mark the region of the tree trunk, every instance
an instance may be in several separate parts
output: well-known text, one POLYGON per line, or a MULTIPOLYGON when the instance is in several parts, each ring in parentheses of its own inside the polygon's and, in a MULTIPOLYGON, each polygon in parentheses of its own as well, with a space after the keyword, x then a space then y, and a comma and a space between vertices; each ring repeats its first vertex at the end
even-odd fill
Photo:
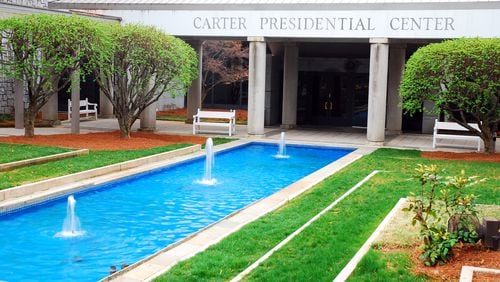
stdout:
POLYGON ((29 105, 27 110, 25 114, 25 125, 24 123, 25 129, 25 137, 34 137, 34 133, 35 123, 36 113, 31 105, 29 105))
POLYGON ((124 139, 130 139, 131 125, 130 121, 129 123, 130 118, 128 117, 118 117, 118 121, 120 130, 120 137, 124 139))
POLYGON ((485 148, 485 153, 490 154, 496 153, 495 152, 495 140, 493 135, 491 135, 486 138, 483 139, 485 148))

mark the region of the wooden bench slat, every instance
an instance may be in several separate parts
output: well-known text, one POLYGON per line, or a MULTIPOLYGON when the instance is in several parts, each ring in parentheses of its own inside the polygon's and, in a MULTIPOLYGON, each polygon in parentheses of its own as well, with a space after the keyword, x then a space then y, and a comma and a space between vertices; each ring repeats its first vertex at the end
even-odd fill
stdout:
POLYGON ((230 137, 235 131, 235 123, 236 115, 234 109, 229 112, 207 111, 202 111, 198 108, 197 114, 193 116, 193 134, 195 135, 197 131, 200 132, 200 126, 221 127, 228 128, 228 133, 230 137), (222 122, 216 122, 202 121, 202 119, 222 119, 222 122))
MULTIPOLYGON (((94 114, 95 120, 97 120, 97 112, 98 104, 96 103, 92 103, 88 102, 88 98, 84 99, 86 100, 80 100, 79 103, 79 114, 85 114, 88 118, 88 114, 94 114)), ((70 98, 69 100, 68 98, 68 121, 71 117, 72 107, 70 98)))
MULTIPOLYGON (((470 132, 470 130, 457 123, 451 122, 441 122, 436 119, 434 128, 433 137, 433 148, 437 148, 439 139, 452 140, 464 140, 477 142, 477 150, 480 151, 481 149, 481 140, 480 136, 460 134, 466 132, 470 132), (448 130, 448 132, 443 132, 443 130, 448 130)), ((468 124, 475 129, 480 130, 478 124, 470 123, 468 124)), ((445 145, 451 145, 450 143, 445 145)))
POLYGON ((211 112, 202 112, 196 115, 200 118, 216 118, 227 119, 234 118, 236 114, 232 113, 220 112, 221 113, 211 112))
MULTIPOLYGON (((464 131, 468 131, 468 129, 457 123, 445 122, 439 122, 438 126, 438 130, 449 130, 464 131)), ((476 124, 468 124, 472 127, 478 130, 479 130, 479 126, 476 124)))

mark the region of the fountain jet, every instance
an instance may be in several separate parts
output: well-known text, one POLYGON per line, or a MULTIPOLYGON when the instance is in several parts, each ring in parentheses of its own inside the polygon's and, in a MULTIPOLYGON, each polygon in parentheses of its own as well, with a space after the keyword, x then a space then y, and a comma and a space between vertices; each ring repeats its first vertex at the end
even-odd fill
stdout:
POLYGON ((80 222, 75 211, 76 201, 73 195, 69 195, 67 199, 67 214, 65 219, 63 225, 62 231, 57 233, 56 236, 61 237, 74 237, 83 235, 85 233, 82 229, 81 231, 80 222))
POLYGON ((212 167, 213 169, 215 158, 214 160, 213 142, 212 138, 208 138, 206 141, 205 148, 206 153, 205 168, 205 173, 203 179, 198 183, 205 185, 215 185, 217 181, 216 179, 212 177, 212 167))
POLYGON ((285 136, 285 132, 281 132, 280 140, 279 142, 278 153, 273 157, 280 159, 288 158, 289 156, 286 155, 286 149, 285 136))

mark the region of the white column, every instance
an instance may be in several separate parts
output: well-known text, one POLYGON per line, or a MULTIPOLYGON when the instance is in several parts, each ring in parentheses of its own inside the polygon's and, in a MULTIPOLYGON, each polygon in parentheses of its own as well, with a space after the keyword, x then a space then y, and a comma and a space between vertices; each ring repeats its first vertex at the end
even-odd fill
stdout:
POLYGON ((71 74, 71 104, 72 110, 70 120, 71 118, 71 133, 74 134, 79 134, 80 132, 80 117, 79 113, 80 103, 80 70, 78 69, 71 74))
POLYGON ((284 51, 283 88, 282 123, 281 128, 292 128, 296 126, 297 112, 297 99, 298 77, 298 47, 294 44, 287 44, 284 51))
POLYGON ((267 53, 266 58, 266 72, 265 93, 265 125, 270 125, 271 123, 271 116, 272 106, 271 108, 272 100, 272 62, 273 64, 272 55, 267 53))
POLYGON ((56 94, 51 95, 46 104, 42 107, 41 112, 42 110, 42 118, 44 122, 49 124, 52 125, 57 124, 59 119, 58 116, 58 93, 54 93, 56 94))
POLYGON ((424 134, 428 134, 433 133, 434 128, 435 120, 439 118, 439 116, 432 112, 434 112, 435 103, 433 101, 425 100, 424 99, 423 106, 422 124, 422 128, 421 132, 424 134))
POLYGON ((388 132, 395 134, 400 134, 402 131, 402 111, 401 104, 402 100, 399 91, 400 84, 405 66, 406 46, 402 44, 397 44, 393 45, 391 44, 389 48, 389 60, 388 81, 387 114, 386 127, 388 132))
POLYGON ((388 66, 389 48, 388 39, 384 38, 373 38, 369 40, 371 45, 370 54, 369 79, 368 115, 367 126, 367 138, 370 143, 376 145, 383 145, 385 138, 386 99, 387 95, 387 82, 388 66))
POLYGON ((24 127, 24 95, 25 97, 24 89, 24 85, 23 81, 19 79, 15 79, 14 82, 14 100, 15 122, 15 128, 18 129, 23 129, 24 127))
POLYGON ((250 41, 249 52, 249 61, 248 104, 248 134, 253 135, 264 135, 265 93, 266 69, 266 43, 263 37, 248 37, 248 41, 250 41))
MULTIPOLYGON (((99 117, 105 119, 112 118, 113 116, 113 106, 111 102, 101 89, 100 91, 99 89, 99 117)), ((113 93, 114 92, 110 93, 113 94, 113 93)), ((111 90, 112 92, 112 87, 111 90)))
POLYGON ((197 109, 202 107, 202 75, 203 53, 203 45, 202 47, 203 41, 199 40, 197 41, 189 41, 190 45, 194 48, 198 55, 198 77, 194 80, 193 80, 191 85, 188 91, 187 98, 187 116, 186 123, 193 123, 193 115, 197 114, 197 109))
POLYGON ((155 131, 156 129, 156 107, 157 103, 155 102, 147 107, 141 112, 140 117, 140 131, 155 131))

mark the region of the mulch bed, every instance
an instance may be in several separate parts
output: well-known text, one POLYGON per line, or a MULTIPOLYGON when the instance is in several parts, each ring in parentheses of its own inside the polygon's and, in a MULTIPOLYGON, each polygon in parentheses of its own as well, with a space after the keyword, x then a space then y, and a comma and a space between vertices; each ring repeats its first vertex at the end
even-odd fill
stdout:
POLYGON ((112 132, 104 132, 80 134, 37 135, 32 138, 28 138, 23 136, 16 136, 0 137, 0 142, 37 145, 52 146, 71 148, 83 148, 93 150, 129 150, 144 149, 181 143, 204 144, 206 140, 206 137, 192 136, 168 135, 143 132, 133 132, 130 139, 121 139, 119 131, 112 132))
POLYGON ((450 152, 435 151, 431 152, 422 152, 421 156, 429 159, 450 160, 473 161, 492 162, 500 162, 500 153, 491 154, 477 153, 456 153, 450 152))
POLYGON ((484 273, 478 272, 474 272, 473 279, 472 281, 477 282, 481 281, 484 282, 492 282, 496 281, 496 282, 500 281, 500 274, 484 273))
POLYGON ((500 251, 495 251, 487 249, 479 243, 472 245, 465 245, 461 248, 453 248, 454 255, 451 261, 450 261, 444 265, 437 265, 433 267, 426 267, 419 258, 421 251, 416 248, 408 249, 414 262, 413 272, 416 274, 423 274, 434 279, 442 281, 458 281, 462 266, 466 265, 471 266, 487 268, 500 269, 500 251))

